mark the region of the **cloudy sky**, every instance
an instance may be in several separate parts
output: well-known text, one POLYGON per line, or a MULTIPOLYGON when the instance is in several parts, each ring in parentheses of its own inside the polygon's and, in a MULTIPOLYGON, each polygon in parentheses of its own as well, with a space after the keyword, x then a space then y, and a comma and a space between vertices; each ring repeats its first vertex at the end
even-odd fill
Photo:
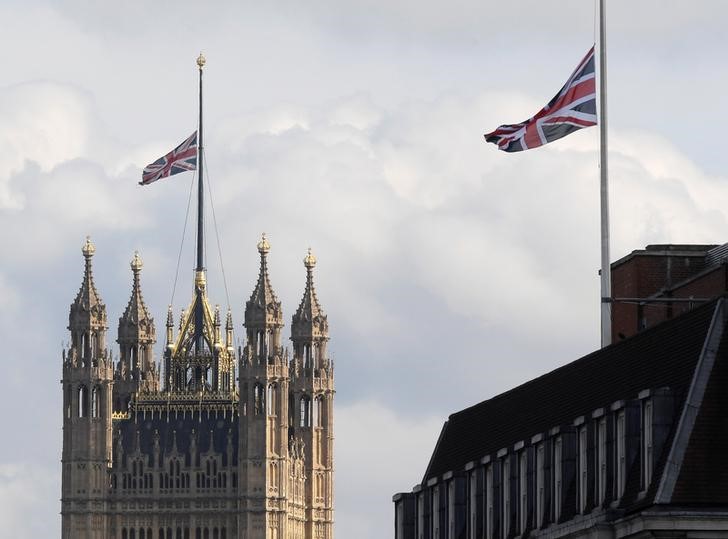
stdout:
MULTIPOLYGON (((318 295, 329 316, 336 367, 336 534, 347 539, 391 536, 391 494, 410 489, 420 479, 446 416, 598 348, 599 252, 597 130, 585 130, 534 152, 508 155, 483 142, 482 132, 532 116, 559 88, 594 40, 594 4, 580 0, 502 2, 454 0, 449 3, 406 0, 270 2, 17 2, 0 3, 2 66, 0 73, 0 281, 0 324, 4 354, 0 391, 4 422, 0 458, 0 518, 8 538, 57 537, 60 532, 61 355, 69 306, 81 282, 83 238, 89 233, 96 244, 95 278, 109 313, 110 341, 130 291, 132 251, 139 249, 145 263, 142 279, 146 301, 160 324, 170 303, 191 178, 187 173, 142 189, 137 185, 142 167, 184 140, 196 128, 196 56, 202 49, 207 57, 205 96, 207 162, 230 301, 240 340, 243 307, 258 274, 257 239, 264 230, 271 242, 270 275, 289 320, 302 294, 305 274, 301 259, 310 245, 319 259, 316 275, 318 295)), ((609 4, 609 109, 613 260, 649 243, 728 241, 728 179, 721 132, 728 113, 724 1, 612 0, 609 4)), ((207 261, 212 301, 227 305, 211 218, 207 261)), ((191 294, 193 255, 188 235, 174 305, 177 314, 191 294)))

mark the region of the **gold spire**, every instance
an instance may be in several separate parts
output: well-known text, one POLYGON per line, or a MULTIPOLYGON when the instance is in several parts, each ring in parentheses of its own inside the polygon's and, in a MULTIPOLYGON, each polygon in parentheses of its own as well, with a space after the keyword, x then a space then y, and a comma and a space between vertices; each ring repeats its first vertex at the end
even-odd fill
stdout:
POLYGON ((206 62, 206 60, 201 51, 196 61, 197 64, 200 71, 202 70, 206 62))

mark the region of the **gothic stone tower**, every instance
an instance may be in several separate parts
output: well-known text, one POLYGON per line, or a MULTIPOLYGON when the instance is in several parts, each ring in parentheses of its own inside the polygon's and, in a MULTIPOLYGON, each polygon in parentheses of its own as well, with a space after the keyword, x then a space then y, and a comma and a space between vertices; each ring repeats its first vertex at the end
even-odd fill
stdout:
POLYGON ((107 535, 107 517, 108 471, 111 460, 111 397, 113 385, 113 364, 106 346, 107 317, 105 307, 95 287, 92 272, 92 258, 96 249, 88 238, 82 250, 85 260, 85 268, 81 287, 70 309, 68 328, 71 334, 70 348, 63 353, 63 442, 62 465, 62 537, 66 539, 104 539, 107 535))
POLYGON ((333 413, 334 379, 333 365, 327 356, 328 321, 318 301, 314 287, 313 274, 316 260, 310 249, 304 260, 307 274, 304 295, 292 320, 293 358, 291 372, 291 397, 294 415, 292 424, 294 435, 303 441, 306 477, 306 498, 309 502, 306 511, 306 537, 318 539, 331 539, 333 535, 333 413))
POLYGON ((119 358, 115 363, 106 349, 106 311, 92 280, 91 261, 95 250, 89 239, 84 246, 85 268, 82 287, 70 309, 71 346, 64 353, 62 385, 64 395, 62 504, 63 538, 102 539, 332 539, 333 507, 333 367, 326 353, 329 326, 315 295, 312 272, 316 259, 309 253, 305 260, 307 278, 304 296, 292 323, 293 358, 282 346, 283 313, 269 281, 267 259, 270 246, 264 236, 258 245, 261 266, 258 281, 245 310, 246 343, 235 362, 232 314, 228 311, 223 329, 219 308, 212 309, 207 298, 205 270, 196 270, 191 304, 182 313, 176 334, 172 310, 168 309, 162 370, 154 358, 155 326, 144 301, 141 288, 142 259, 136 253, 130 265, 133 274, 131 295, 118 327, 119 358), (238 385, 236 381, 236 362, 239 368, 238 385))

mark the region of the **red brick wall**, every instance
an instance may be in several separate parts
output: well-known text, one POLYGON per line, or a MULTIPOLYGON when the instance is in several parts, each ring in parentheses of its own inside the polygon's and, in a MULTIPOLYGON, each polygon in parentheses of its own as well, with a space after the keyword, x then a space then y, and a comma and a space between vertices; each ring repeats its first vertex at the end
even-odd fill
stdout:
MULTIPOLYGON (((704 257, 667 254, 645 254, 637 252, 629 259, 612 269, 612 298, 646 298, 663 292, 666 297, 713 297, 727 292, 725 265, 717 266, 715 270, 693 281, 673 288, 677 284, 697 274, 704 269, 704 257)), ((621 340, 620 334, 625 337, 631 336, 644 327, 649 327, 675 316, 690 308, 690 304, 674 303, 656 303, 641 305, 635 302, 614 302, 612 308, 612 327, 613 343, 621 340)))

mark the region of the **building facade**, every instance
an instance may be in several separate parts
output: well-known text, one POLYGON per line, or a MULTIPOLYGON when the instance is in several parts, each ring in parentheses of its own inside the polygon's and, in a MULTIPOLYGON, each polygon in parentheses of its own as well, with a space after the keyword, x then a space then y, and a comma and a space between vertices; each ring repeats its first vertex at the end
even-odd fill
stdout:
POLYGON ((155 360, 156 327, 142 296, 141 281, 142 261, 137 253, 131 262, 132 288, 129 302, 117 325, 118 356, 114 357, 107 344, 107 310, 94 283, 92 265, 95 248, 88 239, 82 249, 85 265, 81 287, 69 311, 70 346, 63 353, 62 537, 77 539, 333 539, 333 422, 334 368, 327 352, 328 322, 316 296, 313 275, 316 260, 310 251, 304 260, 306 272, 305 292, 291 323, 292 354, 283 345, 283 311, 269 280, 267 258, 270 246, 264 235, 258 245, 261 266, 257 283, 245 307, 245 346, 236 351, 233 344, 233 319, 228 311, 224 323, 219 308, 212 308, 207 296, 205 271, 196 271, 193 299, 176 324, 170 307, 167 314, 162 362, 155 360))
MULTIPOLYGON (((728 538, 728 307, 728 296, 720 296, 679 305, 684 312, 656 318, 631 336, 486 401, 452 414, 444 425, 422 479, 411 491, 395 494, 395 539, 497 539, 546 538, 647 539, 728 538)), ((693 249, 681 247, 631 258, 652 267, 653 282, 644 288, 657 295, 701 285, 705 296, 721 294, 725 265, 711 245, 693 249), (667 266, 671 265, 672 286, 664 286, 667 266)), ((612 267, 627 272, 629 260, 621 260, 612 267)), ((634 291, 634 297, 642 297, 643 291, 634 291)))

